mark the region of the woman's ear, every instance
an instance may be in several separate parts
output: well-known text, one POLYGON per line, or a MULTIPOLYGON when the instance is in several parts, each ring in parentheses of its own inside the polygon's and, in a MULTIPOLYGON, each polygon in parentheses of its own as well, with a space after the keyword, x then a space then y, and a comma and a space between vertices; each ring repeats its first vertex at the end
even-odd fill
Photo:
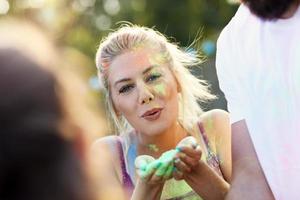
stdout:
POLYGON ((113 110, 117 117, 120 117, 122 115, 120 111, 118 110, 114 104, 112 99, 110 95, 109 100, 110 101, 109 104, 110 104, 109 107, 113 110))
POLYGON ((182 89, 181 86, 177 80, 176 78, 177 88, 177 92, 180 93, 181 93, 182 89))
POLYGON ((177 76, 175 74, 175 79, 177 87, 177 92, 180 93, 182 92, 182 89, 179 81, 178 80, 177 76))
POLYGON ((121 112, 115 109, 114 109, 117 117, 120 117, 122 115, 121 112))
POLYGON ((105 105, 108 105, 108 109, 110 112, 114 112, 117 117, 120 117, 121 115, 121 113, 117 108, 114 103, 112 96, 112 92, 110 86, 110 84, 108 84, 107 92, 109 92, 105 95, 107 95, 106 98, 106 100, 109 102, 105 105))
POLYGON ((171 70, 173 75, 176 82, 177 90, 178 93, 181 93, 182 91, 182 89, 180 83, 178 79, 178 72, 175 70, 171 70))

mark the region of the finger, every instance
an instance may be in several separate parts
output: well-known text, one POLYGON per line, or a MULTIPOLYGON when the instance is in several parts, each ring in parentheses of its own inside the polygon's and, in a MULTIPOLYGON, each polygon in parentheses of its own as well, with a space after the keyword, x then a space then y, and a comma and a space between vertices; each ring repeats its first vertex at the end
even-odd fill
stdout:
POLYGON ((154 174, 157 176, 161 177, 162 175, 163 177, 168 168, 170 164, 170 162, 162 162, 160 166, 156 169, 154 174))
POLYGON ((146 166, 146 171, 145 169, 146 174, 151 174, 161 166, 163 164, 158 160, 156 160, 150 163, 146 166))
POLYGON ((183 178, 183 173, 181 171, 177 170, 177 169, 175 166, 172 174, 175 180, 182 180, 183 178))
POLYGON ((135 160, 135 167, 138 169, 146 170, 147 165, 155 160, 152 156, 144 155, 140 155, 142 156, 138 156, 135 160))
POLYGON ((174 162, 174 165, 177 169, 178 170, 182 172, 183 173, 187 173, 191 172, 191 168, 185 164, 185 163, 180 160, 180 158, 176 158, 174 162))
POLYGON ((174 168, 175 168, 173 164, 171 166, 170 164, 166 171, 164 175, 163 179, 166 180, 170 179, 174 170, 174 168))
POLYGON ((136 161, 135 164, 136 169, 139 169, 143 171, 146 171, 147 163, 146 161, 141 159, 141 160, 136 161))
POLYGON ((157 160, 156 160, 152 162, 147 165, 145 170, 139 169, 137 170, 137 174, 145 181, 147 182, 150 181, 150 180, 153 175, 155 171, 161 164, 162 163, 157 160))
POLYGON ((142 180, 147 182, 149 180, 150 176, 146 174, 146 172, 142 170, 138 170, 136 171, 138 176, 138 177, 142 179, 142 180))
POLYGON ((184 154, 180 154, 179 157, 179 159, 183 162, 188 166, 192 168, 193 168, 199 164, 199 159, 197 158, 192 158, 188 156, 187 156, 184 154))
POLYGON ((149 181, 150 182, 154 183, 158 183, 164 181, 164 177, 168 168, 169 167, 171 163, 169 162, 161 162, 161 165, 157 168, 149 181))
POLYGON ((197 142, 195 138, 196 137, 190 136, 188 136, 181 140, 177 146, 180 147, 184 146, 193 147, 196 143, 197 145, 197 142))
POLYGON ((194 158, 199 159, 201 158, 202 152, 200 146, 198 145, 195 149, 188 147, 181 147, 179 148, 181 153, 183 153, 190 157, 194 158))

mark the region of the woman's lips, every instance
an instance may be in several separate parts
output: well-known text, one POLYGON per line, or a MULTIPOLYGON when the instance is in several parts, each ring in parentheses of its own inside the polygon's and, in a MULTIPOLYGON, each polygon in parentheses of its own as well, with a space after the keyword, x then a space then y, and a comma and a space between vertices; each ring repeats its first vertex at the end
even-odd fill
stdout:
POLYGON ((152 109, 146 112, 142 115, 142 119, 143 118, 149 121, 153 121, 159 118, 162 110, 162 108, 154 108, 156 109, 152 109))

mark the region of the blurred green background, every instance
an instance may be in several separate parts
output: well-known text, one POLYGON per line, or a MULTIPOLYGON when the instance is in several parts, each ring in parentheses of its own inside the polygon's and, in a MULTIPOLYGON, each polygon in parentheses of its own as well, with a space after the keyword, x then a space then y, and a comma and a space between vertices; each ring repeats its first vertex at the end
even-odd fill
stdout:
POLYGON ((206 58, 201 67, 194 70, 196 75, 208 81, 211 85, 212 92, 218 95, 218 99, 204 106, 206 110, 214 108, 226 109, 226 102, 223 95, 219 89, 214 63, 215 63, 215 46, 217 38, 221 30, 229 21, 239 6, 237 0, 0 0, 0 18, 13 17, 24 20, 28 20, 36 24, 48 32, 69 61, 70 65, 81 74, 99 103, 99 106, 103 106, 102 103, 101 87, 98 83, 96 76, 96 71, 94 62, 94 58, 97 47, 102 37, 107 35, 110 30, 117 28, 120 21, 126 21, 136 24, 152 27, 165 34, 183 47, 189 46, 200 33, 201 38, 197 43, 196 47, 200 49, 206 58))

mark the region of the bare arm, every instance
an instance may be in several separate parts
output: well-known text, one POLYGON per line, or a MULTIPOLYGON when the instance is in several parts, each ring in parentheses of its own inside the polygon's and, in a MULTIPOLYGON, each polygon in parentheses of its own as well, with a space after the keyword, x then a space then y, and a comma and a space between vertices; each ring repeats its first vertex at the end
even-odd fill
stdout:
POLYGON ((228 182, 230 182, 232 173, 232 160, 231 139, 231 129, 229 115, 226 111, 220 110, 213 110, 214 112, 213 116, 214 122, 213 124, 215 128, 214 139, 215 137, 216 154, 219 158, 220 166, 224 179, 228 182))
MULTIPOLYGON (((229 119, 228 113, 224 111, 220 110, 213 110, 206 113, 202 116, 202 121, 205 127, 206 133, 209 139, 211 147, 212 147, 220 160, 220 164, 221 170, 223 175, 226 180, 218 174, 206 163, 202 161, 198 162, 198 166, 196 163, 194 169, 192 169, 190 173, 183 173, 186 181, 193 189, 196 192, 204 199, 224 199, 226 195, 229 190, 229 185, 226 181, 230 180, 231 174, 231 135, 229 119)), ((188 158, 196 158, 195 160, 197 161, 196 151, 194 157, 191 148, 189 153, 188 149, 183 149, 183 151, 187 157, 180 158, 189 166, 193 166, 193 162, 189 162, 188 158)), ((183 171, 189 171, 184 169, 184 166, 180 167, 178 162, 177 166, 183 171)), ((191 161, 194 159, 190 159, 191 161)))
POLYGON ((260 165, 249 134, 247 126, 245 120, 242 120, 232 124, 232 150, 233 168, 233 172, 230 191, 226 197, 227 200, 238 200, 242 199, 247 200, 247 199, 251 200, 255 197, 256 200, 273 200, 274 198, 260 165))
POLYGON ((131 200, 159 200, 161 196, 163 188, 164 183, 150 184, 148 184, 142 181, 143 180, 138 180, 137 183, 136 187, 133 193, 131 200))
MULTIPOLYGON (((189 147, 181 147, 181 151, 186 156, 182 156, 179 154, 180 161, 175 162, 176 169, 174 172, 174 178, 178 180, 179 179, 183 178, 198 195, 205 199, 209 200, 209 199, 213 200, 224 199, 229 189, 229 184, 218 174, 205 162, 201 160, 199 162, 200 156, 196 156, 197 152, 199 154, 197 151, 189 147)), ((201 149, 200 154, 201 156, 201 149)))
POLYGON ((99 191, 101 199, 124 200, 128 198, 125 196, 125 192, 123 189, 119 178, 118 171, 120 171, 114 160, 119 160, 113 156, 119 155, 115 152, 113 152, 113 148, 111 148, 109 144, 112 143, 112 137, 108 136, 110 137, 105 137, 98 140, 94 143, 92 149, 91 154, 92 152, 93 169, 97 175, 95 178, 95 182, 97 183, 97 188, 94 188, 99 191))
POLYGON ((204 199, 209 200, 209 199, 213 200, 224 199, 224 198, 227 193, 229 189, 229 184, 221 177, 209 166, 204 162, 200 160, 200 163, 194 171, 194 173, 187 173, 184 177, 184 178, 188 184, 192 187, 194 191, 198 194, 204 199))
MULTIPOLYGON (((160 198, 163 187, 164 184, 159 182, 155 183, 142 180, 138 179, 132 195, 133 196, 129 196, 127 191, 122 187, 122 174, 121 170, 119 154, 117 150, 116 138, 111 136, 99 139, 93 146, 92 150, 94 162, 95 162, 96 170, 101 170, 101 173, 98 173, 97 179, 98 185, 100 192, 101 199, 123 200, 127 199, 136 200, 159 200, 160 198)), ((151 174, 151 178, 155 176, 151 174)))

